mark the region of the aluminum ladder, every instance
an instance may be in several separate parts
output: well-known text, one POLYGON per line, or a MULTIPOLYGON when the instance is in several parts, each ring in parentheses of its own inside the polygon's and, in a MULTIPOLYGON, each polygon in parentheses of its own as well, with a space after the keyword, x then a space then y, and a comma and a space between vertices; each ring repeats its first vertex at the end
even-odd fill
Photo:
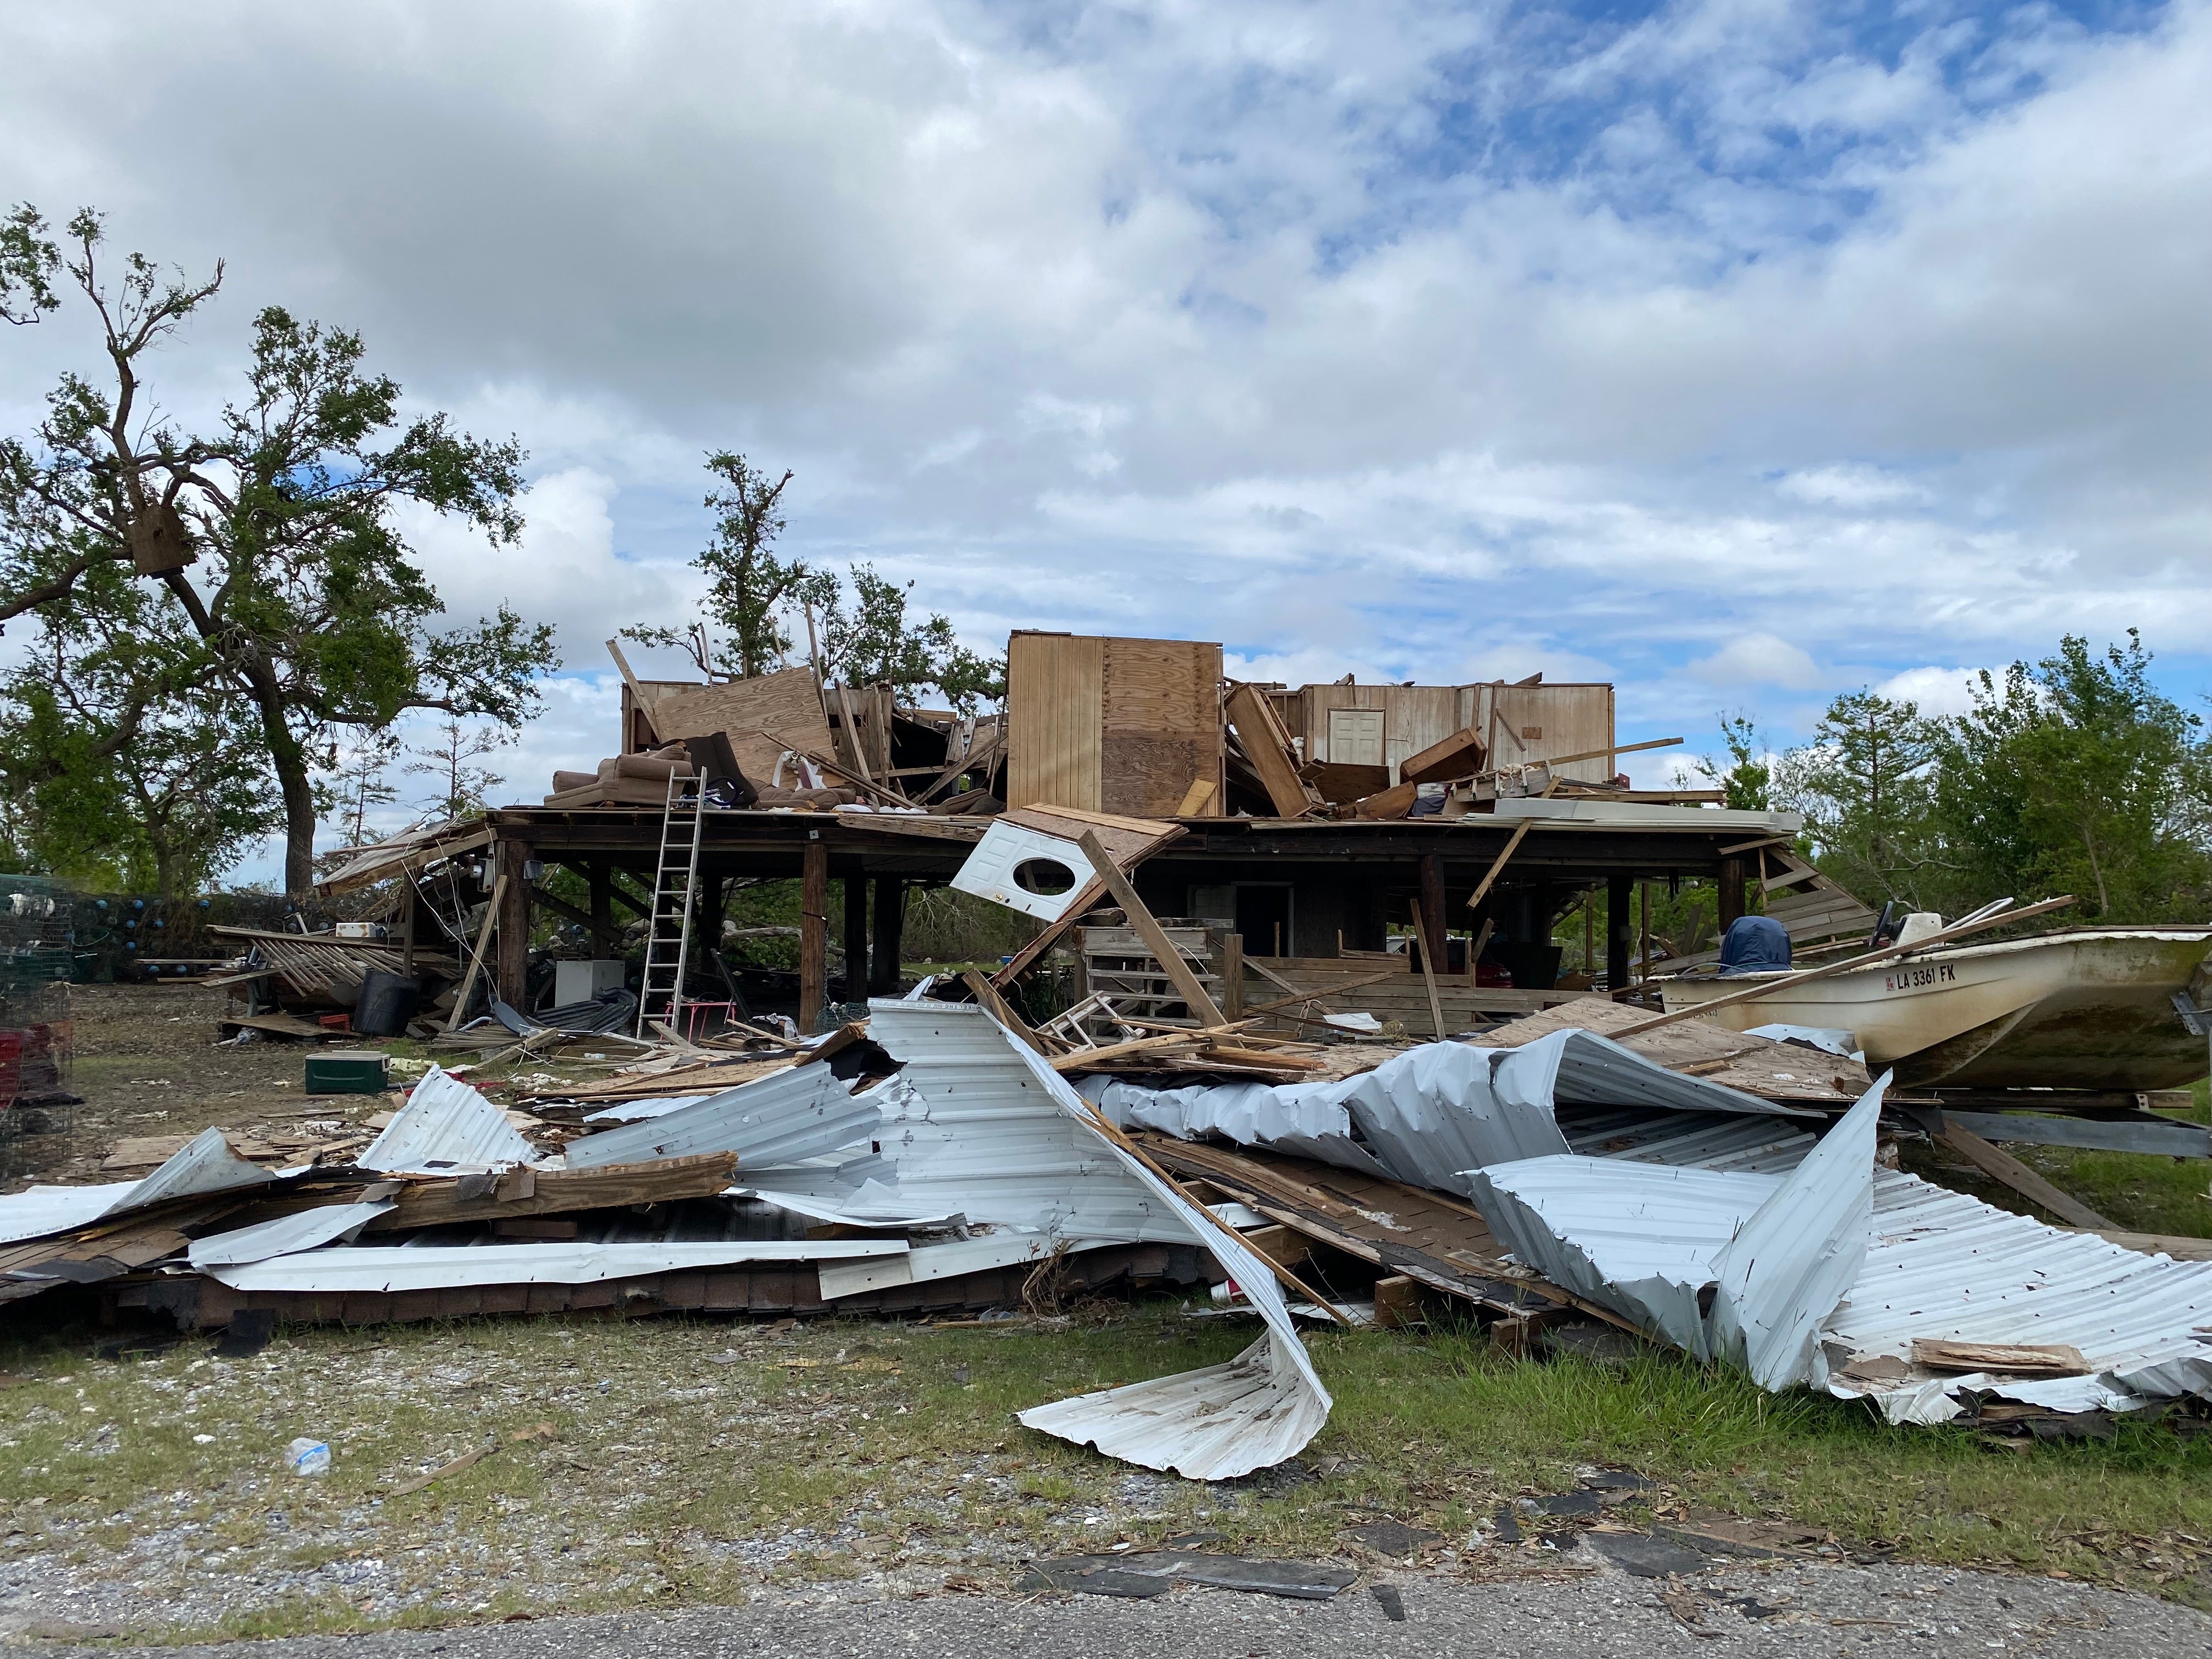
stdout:
POLYGON ((683 1003, 703 823, 702 780, 672 775, 667 782, 663 822, 635 1035, 646 1039, 649 1021, 662 1020, 674 1031, 683 1003))

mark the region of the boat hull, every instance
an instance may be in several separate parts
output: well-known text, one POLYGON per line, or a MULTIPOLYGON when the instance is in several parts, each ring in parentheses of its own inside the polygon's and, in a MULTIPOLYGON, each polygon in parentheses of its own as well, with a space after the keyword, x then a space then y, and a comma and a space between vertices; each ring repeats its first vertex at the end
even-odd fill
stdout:
MULTIPOLYGON (((2183 1086, 2208 1073, 2207 1043, 2188 1031, 2172 1006, 2173 993, 2187 989, 2212 949, 2212 928, 2078 929, 1990 945, 1948 946, 1821 980, 1779 988, 1774 994, 1716 1011, 1711 1018, 1737 1030, 1783 1022, 1851 1030, 1873 1068, 1893 1067, 1904 1086, 2149 1090, 2183 1086)), ((1747 989, 1764 975, 1662 981, 1659 987, 1668 1010, 1696 1006, 1747 989)))

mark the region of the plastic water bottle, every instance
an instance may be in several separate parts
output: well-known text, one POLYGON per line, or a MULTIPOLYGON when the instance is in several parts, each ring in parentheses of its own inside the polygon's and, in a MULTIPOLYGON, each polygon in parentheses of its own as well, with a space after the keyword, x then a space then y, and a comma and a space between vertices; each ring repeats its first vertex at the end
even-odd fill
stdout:
POLYGON ((288 1465, 292 1474, 300 1477, 319 1477, 327 1474, 331 1467, 331 1451, 327 1443, 304 1437, 292 1441, 286 1449, 288 1465))

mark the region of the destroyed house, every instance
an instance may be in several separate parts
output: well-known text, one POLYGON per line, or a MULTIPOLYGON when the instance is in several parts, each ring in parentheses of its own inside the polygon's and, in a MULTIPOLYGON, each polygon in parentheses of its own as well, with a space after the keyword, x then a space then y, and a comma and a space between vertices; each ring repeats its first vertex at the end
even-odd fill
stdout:
MULTIPOLYGON (((905 890, 951 884, 994 823, 1012 813, 1061 840, 1060 869, 1082 886, 1091 871, 1072 843, 1085 824, 1133 837, 1118 851, 1142 904, 1174 928, 1177 951, 1203 963, 1225 1010, 1305 995, 1322 1006, 1357 981, 1358 1003, 1416 1031, 1537 1012, 1587 988, 1588 975, 1564 985, 1555 932, 1598 893, 1610 921, 1590 952, 1610 985, 1626 985, 1646 948, 1632 923, 1636 884, 1717 880, 1722 926, 1741 912, 1746 881, 1771 879, 1798 823, 1786 815, 1717 810, 1712 792, 1630 789, 1620 774, 1613 687, 1528 679, 1433 686, 1337 683, 1295 688, 1226 679, 1219 643, 1015 632, 1004 712, 967 716, 903 704, 890 686, 823 685, 809 667, 694 682, 639 679, 624 659, 615 751, 591 770, 560 771, 541 805, 501 807, 465 832, 473 848, 442 884, 416 882, 415 922, 394 917, 400 934, 460 963, 478 949, 489 983, 511 1005, 526 995, 532 916, 549 910, 587 933, 607 959, 634 951, 636 923, 648 922, 646 1002, 743 1002, 711 945, 721 939, 720 896, 730 879, 799 878, 804 884, 794 1014, 811 1030, 831 1003, 855 1003, 898 987, 905 890), (830 979, 830 882, 843 883, 843 973, 830 979), (583 877, 589 904, 559 901, 544 885, 556 866, 583 877), (468 918, 490 911, 489 942, 468 918)), ((1147 986, 1138 1009, 1176 1018, 1188 1012, 1164 968, 1091 891, 1090 923, 1067 917, 1049 939, 1075 957, 1083 988, 1147 986)), ((333 894, 392 874, 373 849, 323 884, 333 894)), ((434 832, 400 860, 416 872, 436 861, 434 832)))

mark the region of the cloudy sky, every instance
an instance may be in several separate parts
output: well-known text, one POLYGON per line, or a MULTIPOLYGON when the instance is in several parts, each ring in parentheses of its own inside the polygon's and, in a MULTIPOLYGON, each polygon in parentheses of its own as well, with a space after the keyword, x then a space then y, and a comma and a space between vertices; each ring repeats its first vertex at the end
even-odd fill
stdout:
MULTIPOLYGON (((620 623, 688 620, 708 447, 793 470, 787 549, 908 577, 979 647, 1020 626, 1220 639, 1237 672, 1276 678, 1606 678, 1620 684, 1625 735, 1711 738, 1717 709, 1754 711, 1781 740, 1802 735, 1832 691, 1875 683, 1950 702, 1960 670, 2142 627, 2171 690, 2197 702, 2212 664, 2212 5, 1683 1, 1674 5, 881 3, 70 6, 0 3, 0 198, 108 210, 115 240, 197 269, 228 259, 224 293, 163 364, 165 404, 191 411, 224 396, 253 309, 272 301, 358 329, 414 399, 531 451, 526 538, 498 551, 436 520, 415 526, 424 560, 463 617, 500 601, 558 624, 570 666, 512 770, 519 787, 605 752, 614 726, 600 641, 620 623)), ((0 415, 17 431, 83 339, 65 320, 0 337, 0 415)))

